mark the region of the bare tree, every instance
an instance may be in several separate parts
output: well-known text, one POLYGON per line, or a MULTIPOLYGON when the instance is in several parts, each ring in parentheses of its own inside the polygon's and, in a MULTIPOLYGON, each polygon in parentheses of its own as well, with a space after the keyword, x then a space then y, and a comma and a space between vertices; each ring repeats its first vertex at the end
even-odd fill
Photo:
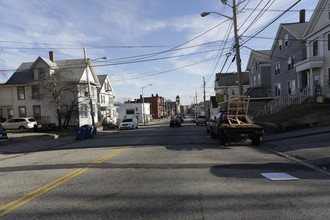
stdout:
POLYGON ((45 75, 40 76, 40 88, 41 94, 40 98, 42 99, 49 100, 49 104, 54 106, 57 116, 59 129, 64 128, 68 126, 70 122, 71 117, 78 113, 79 99, 79 93, 80 95, 78 83, 72 80, 68 77, 70 73, 68 70, 62 71, 64 70, 59 68, 55 70, 49 75, 43 74, 45 75))

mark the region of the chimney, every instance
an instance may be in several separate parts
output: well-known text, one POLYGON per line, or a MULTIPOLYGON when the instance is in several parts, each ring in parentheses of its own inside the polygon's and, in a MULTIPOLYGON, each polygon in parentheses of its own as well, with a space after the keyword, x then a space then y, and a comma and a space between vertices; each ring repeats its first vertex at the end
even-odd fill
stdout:
POLYGON ((303 10, 300 10, 299 14, 300 16, 300 23, 305 23, 305 9, 301 9, 303 10))
POLYGON ((53 51, 49 51, 49 59, 53 62, 55 62, 55 55, 53 51))

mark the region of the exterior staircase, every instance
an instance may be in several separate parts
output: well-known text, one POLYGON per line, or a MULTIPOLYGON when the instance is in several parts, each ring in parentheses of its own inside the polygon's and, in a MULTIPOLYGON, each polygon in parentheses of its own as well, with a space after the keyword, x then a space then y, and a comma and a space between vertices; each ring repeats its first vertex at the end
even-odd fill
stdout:
POLYGON ((275 97, 272 101, 268 102, 266 105, 252 113, 251 115, 252 115, 254 119, 259 119, 266 116, 282 111, 286 108, 291 105, 295 105, 300 104, 310 96, 310 92, 306 87, 303 91, 294 95, 284 96, 275 97))

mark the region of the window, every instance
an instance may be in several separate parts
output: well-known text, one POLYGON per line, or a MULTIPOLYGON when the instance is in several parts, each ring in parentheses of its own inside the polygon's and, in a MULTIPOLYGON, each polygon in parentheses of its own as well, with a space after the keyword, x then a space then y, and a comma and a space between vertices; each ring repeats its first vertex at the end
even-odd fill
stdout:
POLYGON ((23 86, 19 86, 18 88, 17 86, 17 90, 18 100, 25 100, 25 87, 23 86))
POLYGON ((290 80, 292 81, 288 81, 288 95, 294 95, 296 91, 296 81, 294 80, 290 80))
POLYGON ((328 51, 329 49, 330 51, 330 34, 327 35, 328 51))
POLYGON ((328 18, 330 21, 330 2, 328 5, 328 18))
POLYGON ((88 109, 86 104, 82 104, 81 107, 81 117, 87 118, 88 116, 88 109))
POLYGON ((24 106, 20 106, 18 107, 19 117, 26 117, 26 107, 24 106))
POLYGON ((235 91, 236 90, 232 89, 232 95, 235 95, 235 91))
POLYGON ((39 99, 40 98, 39 87, 40 86, 32 86, 32 99, 39 99))
POLYGON ((275 75, 279 75, 280 73, 280 63, 279 62, 275 64, 275 75))
POLYGON ((278 43, 279 51, 283 50, 282 49, 282 40, 279 40, 278 43))
POLYGON ((33 108, 33 118, 38 121, 41 121, 41 109, 40 105, 34 105, 33 108))
POLYGON ((255 69, 258 70, 258 62, 256 62, 255 65, 255 69))
POLYGON ((126 109, 126 115, 133 114, 135 114, 135 110, 133 109, 126 109))
POLYGON ((330 86, 330 68, 328 68, 328 83, 330 86))
POLYGON ((318 40, 315 40, 313 43, 313 56, 317 56, 318 54, 318 40))
POLYGON ((44 68, 38 68, 38 78, 39 80, 43 80, 45 78, 46 74, 46 69, 44 68))
POLYGON ((281 84, 280 83, 276 83, 275 86, 275 96, 280 96, 281 94, 281 84))
POLYGON ((288 59, 288 70, 292 70, 294 66, 294 59, 295 57, 294 56, 290 56, 288 59))
POLYGON ((261 77, 259 73, 258 76, 258 84, 261 85, 261 77))
POLYGON ((13 109, 8 109, 7 112, 8 110, 7 114, 8 112, 8 119, 14 118, 13 117, 13 109))
POLYGON ((253 84, 255 87, 257 83, 256 82, 256 76, 254 76, 253 79, 253 84))
POLYGON ((284 46, 287 47, 288 47, 288 42, 289 38, 287 33, 285 36, 284 42, 284 46))

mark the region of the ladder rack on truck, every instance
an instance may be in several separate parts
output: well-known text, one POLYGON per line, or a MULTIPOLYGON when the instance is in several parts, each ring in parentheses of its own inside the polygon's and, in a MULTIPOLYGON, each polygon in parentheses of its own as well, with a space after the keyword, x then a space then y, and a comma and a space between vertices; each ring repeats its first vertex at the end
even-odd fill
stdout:
POLYGON ((233 95, 228 97, 228 105, 227 109, 228 113, 227 114, 228 122, 230 126, 241 126, 248 125, 252 124, 247 114, 248 114, 249 102, 250 96, 245 96, 233 95))

